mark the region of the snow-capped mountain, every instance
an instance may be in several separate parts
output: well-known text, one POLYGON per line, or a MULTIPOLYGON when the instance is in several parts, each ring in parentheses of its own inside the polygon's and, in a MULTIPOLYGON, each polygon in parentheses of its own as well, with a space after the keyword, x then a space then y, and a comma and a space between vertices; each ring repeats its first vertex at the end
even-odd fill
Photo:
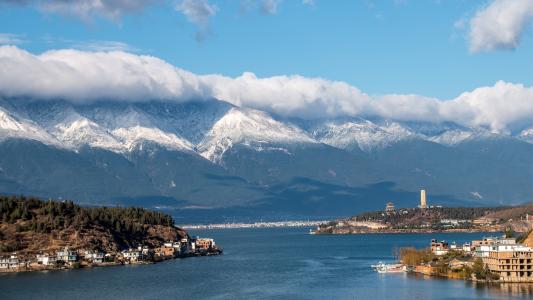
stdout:
POLYGON ((139 103, 105 101, 81 104, 58 100, 0 99, 0 192, 33 194, 49 197, 71 197, 90 202, 96 199, 113 202, 117 199, 143 197, 168 197, 173 205, 200 207, 222 207, 255 203, 269 204, 293 209, 319 205, 327 211, 331 200, 349 203, 374 198, 407 199, 421 187, 425 187, 446 201, 477 201, 513 203, 533 199, 533 189, 528 181, 533 175, 533 128, 526 128, 513 132, 495 133, 483 128, 471 128, 449 123, 404 122, 371 118, 354 118, 348 117, 318 120, 301 120, 289 119, 252 109, 237 107, 223 101, 205 100, 182 103, 150 101, 139 103), (302 201, 298 206, 291 201, 302 201))
POLYGON ((310 137, 302 130, 294 126, 285 124, 275 120, 267 114, 260 111, 249 109, 244 109, 233 107, 220 119, 215 123, 198 146, 201 155, 210 160, 216 162, 220 161, 224 153, 235 144, 240 144, 245 145, 259 151, 267 150, 288 151, 279 145, 306 143, 316 143, 316 141, 310 137), (272 145, 278 145, 278 147, 272 147, 272 145))
MULTIPOLYGON (((344 150, 361 150, 367 153, 382 150, 401 141, 414 140, 422 140, 448 146, 455 146, 469 139, 489 134, 491 136, 499 135, 482 128, 467 128, 452 124, 442 124, 403 122, 357 118, 342 118, 310 121, 304 124, 276 118, 262 111, 235 107, 227 103, 215 100, 196 103, 172 103, 168 102, 124 103, 103 102, 80 105, 63 101, 35 102, 19 100, 11 101, 4 99, 0 104, 0 138, 14 137, 35 140, 67 149, 76 150, 85 146, 108 150, 117 153, 127 153, 147 142, 157 144, 171 150, 194 152, 214 162, 220 162, 224 153, 235 144, 245 145, 258 151, 269 150, 288 151, 282 145, 292 144, 321 143, 344 150)), ((533 129, 527 128, 512 137, 526 142, 533 142, 533 129)))
MULTIPOLYGON (((107 150, 117 153, 128 153, 147 142, 157 144, 170 150, 194 152, 214 162, 219 162, 224 152, 235 144, 242 144, 258 150, 268 149, 269 145, 278 145, 300 143, 318 143, 303 130, 276 120, 266 113, 257 110, 234 107, 228 104, 215 101, 201 105, 194 104, 146 103, 131 104, 121 103, 109 103, 82 105, 76 105, 60 101, 46 103, 15 103, 14 107, 16 111, 30 119, 16 125, 14 119, 3 109, 2 114, 6 128, 12 128, 9 134, 3 134, 4 138, 11 136, 46 142, 66 149, 77 150, 85 146, 107 150)), ((285 151, 279 147, 270 148, 285 151)))

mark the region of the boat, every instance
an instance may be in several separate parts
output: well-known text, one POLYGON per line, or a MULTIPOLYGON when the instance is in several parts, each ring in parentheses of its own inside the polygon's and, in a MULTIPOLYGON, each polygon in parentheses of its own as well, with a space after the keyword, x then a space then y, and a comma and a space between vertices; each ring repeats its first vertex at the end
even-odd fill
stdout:
POLYGON ((378 264, 372 265, 371 264, 371 268, 377 271, 377 269, 378 269, 385 264, 382 263, 384 262, 379 261, 378 264))
POLYGON ((380 263, 376 265, 372 265, 371 267, 379 273, 397 273, 406 272, 406 268, 407 267, 402 264, 385 264, 381 262, 380 263))

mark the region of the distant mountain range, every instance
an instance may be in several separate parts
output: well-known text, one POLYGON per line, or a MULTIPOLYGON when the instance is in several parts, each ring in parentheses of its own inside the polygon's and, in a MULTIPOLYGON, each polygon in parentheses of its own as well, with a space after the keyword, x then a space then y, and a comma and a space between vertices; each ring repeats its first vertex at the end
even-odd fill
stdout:
POLYGON ((153 101, 135 103, 108 101, 79 104, 62 100, 0 99, 0 192, 8 194, 28 194, 44 197, 77 199, 82 204, 138 205, 171 209, 184 214, 200 214, 264 216, 331 216, 352 215, 363 210, 381 208, 389 200, 400 206, 416 206, 419 188, 426 188, 433 203, 475 205, 516 204, 531 201, 533 197, 533 128, 523 128, 516 132, 495 133, 483 128, 468 128, 451 123, 402 122, 371 118, 341 118, 308 120, 283 118, 261 111, 239 107, 217 100, 188 102, 184 103, 153 101))

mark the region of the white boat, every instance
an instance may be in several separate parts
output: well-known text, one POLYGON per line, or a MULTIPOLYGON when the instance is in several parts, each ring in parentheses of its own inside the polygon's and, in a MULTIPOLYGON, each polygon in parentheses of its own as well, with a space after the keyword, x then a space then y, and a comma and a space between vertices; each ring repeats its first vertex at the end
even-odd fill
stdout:
POLYGON ((384 265, 383 262, 379 261, 378 264, 372 265, 371 264, 371 268, 377 271, 377 269, 378 269, 384 265))
POLYGON ((378 272, 379 273, 396 273, 405 272, 407 267, 402 264, 385 264, 381 262, 377 265, 372 265, 372 268, 378 272))

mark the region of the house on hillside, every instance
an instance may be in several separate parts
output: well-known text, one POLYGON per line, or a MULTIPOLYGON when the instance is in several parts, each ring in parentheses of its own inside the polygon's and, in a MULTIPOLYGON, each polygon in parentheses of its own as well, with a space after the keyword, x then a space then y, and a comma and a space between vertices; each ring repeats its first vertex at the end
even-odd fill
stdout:
POLYGON ((57 263, 57 256, 48 254, 41 254, 43 253, 36 255, 37 262, 39 265, 48 266, 55 266, 57 263))
POLYGON ((16 269, 20 267, 21 266, 21 262, 15 253, 12 255, 4 258, 0 258, 0 269, 5 269, 3 270, 10 269, 16 269))
POLYGON ((72 265, 78 261, 78 255, 76 251, 72 250, 67 247, 66 247, 62 250, 57 251, 56 255, 57 259, 58 262, 62 262, 66 264, 72 265))
POLYGON ((94 263, 104 263, 105 253, 98 251, 93 251, 87 250, 85 251, 84 252, 84 259, 89 262, 94 263))
POLYGON ((214 247, 215 246, 215 242, 214 239, 208 238, 197 238, 195 242, 196 248, 196 249, 201 250, 208 250, 214 247))
POLYGON ((146 246, 139 246, 136 248, 131 248, 127 250, 125 250, 121 252, 123 260, 126 262, 131 262, 129 263, 135 262, 142 261, 150 258, 150 255, 154 253, 146 246))

